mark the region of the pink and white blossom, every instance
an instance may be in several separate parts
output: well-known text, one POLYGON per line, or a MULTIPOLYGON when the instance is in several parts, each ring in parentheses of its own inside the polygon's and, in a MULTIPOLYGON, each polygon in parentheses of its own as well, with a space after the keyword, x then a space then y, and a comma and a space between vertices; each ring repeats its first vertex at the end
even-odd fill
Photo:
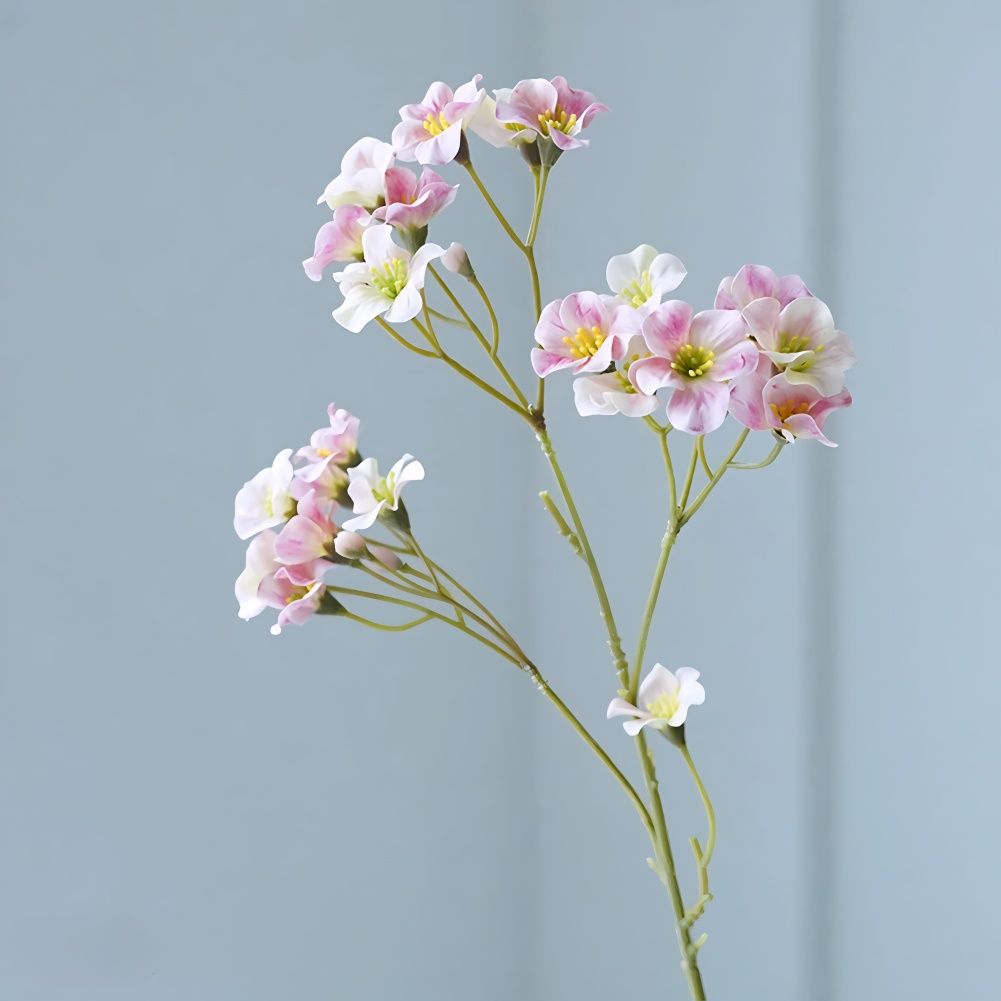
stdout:
POLYGON ((385 174, 395 160, 393 147, 389 144, 370 137, 365 137, 356 142, 347 152, 341 161, 341 173, 329 183, 317 203, 326 202, 331 209, 344 205, 354 205, 372 209, 384 203, 386 192, 385 174))
POLYGON ((234 527, 239 538, 247 539, 258 532, 284 523, 295 511, 295 501, 292 495, 293 469, 290 459, 293 449, 286 449, 278 454, 270 468, 262 470, 243 486, 236 496, 235 505, 234 527))
POLYGON ((774 430, 790 443, 797 438, 813 438, 828 446, 837 446, 822 433, 826 419, 832 411, 850 406, 853 400, 845 387, 832 396, 825 397, 811 384, 791 384, 785 374, 778 374, 766 379, 767 370, 763 364, 755 372, 736 381, 731 396, 729 410, 738 422, 753 430, 774 430))
POLYGON ((416 316, 422 309, 421 294, 428 264, 443 255, 444 249, 434 244, 425 244, 413 255, 393 242, 391 225, 381 224, 369 227, 363 235, 364 262, 348 265, 343 272, 333 274, 345 297, 344 303, 333 312, 334 319, 348 330, 358 332, 377 315, 384 314, 387 321, 394 323, 404 322, 416 316))
POLYGON ((424 164, 439 165, 451 162, 459 151, 464 129, 476 114, 485 96, 485 91, 477 87, 483 76, 476 74, 470 82, 462 85, 454 91, 441 81, 432 84, 421 103, 403 106, 400 110, 401 122, 393 129, 392 142, 399 159, 424 164))
POLYGON ((357 454, 357 444, 360 421, 346 410, 339 409, 332 402, 328 408, 329 426, 314 431, 310 439, 310 444, 299 449, 295 458, 306 460, 306 464, 295 471, 296 478, 313 485, 325 479, 330 481, 321 493, 333 493, 339 485, 347 484, 347 476, 345 469, 354 459, 357 454))
POLYGON ((340 205, 334 211, 334 219, 320 227, 316 237, 313 256, 303 262, 305 273, 312 281, 320 281, 325 268, 329 263, 361 260, 363 256, 362 235, 372 217, 366 209, 356 205, 340 205))
POLYGON ((423 480, 425 473, 424 467, 409 454, 405 454, 392 468, 385 478, 379 477, 377 461, 369 457, 348 471, 350 480, 347 491, 353 503, 353 512, 357 516, 342 523, 344 529, 356 532, 369 528, 379 517, 383 511, 395 511, 399 509, 402 490, 409 482, 423 480))
POLYGON ((271 627, 270 632, 277 636, 285 625, 302 625, 320 609, 325 590, 325 585, 322 580, 307 582, 294 580, 290 567, 282 567, 262 582, 258 596, 265 606, 280 609, 276 624, 271 627))
POLYGON ((538 376, 543 377, 563 368, 571 368, 575 374, 603 372, 612 363, 620 360, 631 337, 637 332, 639 319, 633 309, 623 304, 617 304, 609 297, 607 302, 597 294, 588 291, 573 294, 564 299, 551 302, 543 310, 534 333, 538 346, 531 353, 533 368, 538 376))
POLYGON ((269 605, 259 597, 260 586, 265 579, 279 570, 282 566, 274 557, 274 543, 277 537, 274 531, 266 529, 252 539, 247 549, 245 570, 238 577, 235 584, 235 594, 239 604, 239 617, 246 620, 256 616, 269 605))
POLYGON ((623 722, 624 730, 631 736, 635 736, 645 727, 651 725, 655 728, 679 727, 685 723, 690 706, 703 704, 705 700, 705 690, 698 680, 700 672, 689 667, 681 667, 674 674, 658 663, 651 670, 643 680, 639 688, 637 699, 639 706, 632 705, 621 698, 613 699, 607 709, 607 719, 619 716, 629 716, 634 717, 623 722))
POLYGON ((386 171, 386 204, 376 209, 372 214, 374 219, 385 222, 397 229, 421 229, 428 226, 431 219, 449 205, 454 199, 459 185, 451 186, 438 174, 425 166, 419 179, 411 170, 403 167, 393 167, 386 171))
POLYGON ((651 355, 642 336, 636 335, 628 342, 617 370, 601 374, 581 377, 574 381, 574 396, 578 413, 582 416, 623 414, 634 417, 644 417, 650 415, 659 406, 659 400, 654 396, 640 393, 628 378, 628 371, 632 364, 651 355))
POLYGON ((736 276, 723 278, 720 283, 714 305, 718 309, 734 309, 741 310, 754 300, 766 297, 777 298, 783 307, 794 299, 813 296, 799 275, 789 275, 779 278, 771 268, 760 265, 745 265, 738 272, 736 276))
POLYGON ((468 279, 474 277, 474 271, 470 263, 466 249, 461 243, 452 242, 441 258, 442 263, 446 269, 468 279))
POLYGON ((339 530, 332 517, 337 504, 330 500, 322 497, 314 490, 310 490, 299 500, 296 513, 283 528, 274 542, 274 558, 287 568, 289 577, 294 582, 305 583, 322 578, 324 572, 334 565, 327 559, 334 551, 334 540, 339 530))
POLYGON ((758 348, 747 338, 747 328, 739 311, 709 310, 692 315, 692 306, 680 300, 669 300, 652 311, 643 321, 642 333, 652 357, 640 359, 630 366, 629 379, 640 393, 651 395, 664 386, 674 390, 667 404, 668 418, 674 427, 692 434, 706 434, 718 428, 725 420, 729 395, 728 381, 753 368, 757 364, 758 348))
POLYGON ((550 139, 560 152, 587 145, 589 141, 579 138, 579 134, 597 113, 609 110, 606 106, 597 102, 592 94, 570 87, 564 77, 558 76, 550 80, 539 78, 522 80, 513 89, 496 89, 496 120, 512 131, 512 142, 535 141, 542 137, 550 139))
POLYGON ((660 254, 651 245, 640 245, 632 253, 611 257, 606 268, 606 277, 609 287, 616 297, 646 315, 661 302, 662 297, 679 286, 687 273, 683 263, 673 254, 660 254))
POLYGON ((846 334, 836 329, 830 310, 821 300, 813 297, 796 298, 784 306, 774 296, 755 299, 743 308, 742 315, 761 350, 779 370, 783 371, 791 384, 805 384, 814 386, 822 396, 832 396, 844 386, 845 371, 857 362, 851 342, 846 334))

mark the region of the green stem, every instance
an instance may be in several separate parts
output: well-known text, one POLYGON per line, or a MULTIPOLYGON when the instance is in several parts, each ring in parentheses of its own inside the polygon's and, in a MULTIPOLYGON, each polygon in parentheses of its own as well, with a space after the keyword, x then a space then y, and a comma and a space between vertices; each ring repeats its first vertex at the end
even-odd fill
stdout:
POLYGON ((381 631, 396 632, 401 632, 409 630, 418 626, 434 618, 433 614, 427 614, 411 622, 398 625, 379 623, 363 617, 351 612, 346 609, 342 609, 339 614, 368 627, 381 631))
POLYGON ((704 443, 704 435, 698 436, 698 443, 699 457, 703 468, 708 478, 712 478, 713 473, 706 457, 704 443))
POLYGON ((591 547, 568 485, 558 461, 548 432, 543 428, 536 431, 538 439, 559 486, 589 570, 600 607, 600 613, 608 633, 610 654, 622 688, 629 688, 629 670, 605 587, 591 547))
MULTIPOLYGON (((409 350, 424 357, 436 358, 440 356, 436 352, 421 348, 413 344, 397 333, 391 325, 381 317, 376 317, 376 320, 383 329, 397 342, 409 350)), ((422 333, 424 333, 423 328, 420 328, 422 333)))
POLYGON ((490 299, 488 295, 476 276, 474 274, 469 280, 480 296, 488 312, 490 318, 492 330, 492 338, 491 355, 496 356, 499 348, 500 329, 498 320, 490 299))
POLYGON ((636 740, 645 782, 651 799, 660 873, 669 893, 675 917, 675 928, 682 959, 681 966, 686 978, 693 1001, 706 1001, 704 988, 697 962, 697 947, 691 942, 690 927, 686 919, 686 911, 678 881, 652 754, 647 747, 644 733, 640 731, 636 740))
POLYGON ((735 469, 743 469, 747 470, 764 468, 774 462, 782 450, 788 443, 783 441, 775 445, 771 453, 762 461, 755 463, 740 463, 732 462, 728 464, 728 468, 735 469))
POLYGON ((544 165, 541 169, 541 183, 537 183, 535 203, 528 236, 524 242, 526 248, 533 247, 536 239, 542 211, 550 168, 544 165))
POLYGON ((700 866, 705 869, 711 860, 716 840, 716 827, 715 814, 710 798, 702 781, 686 744, 681 744, 680 749, 699 791, 706 812, 708 825, 708 835, 705 849, 701 854, 700 866))
POLYGON ((639 686, 643 661, 653 617, 658 603, 662 584, 671 552, 680 528, 673 512, 662 540, 659 556, 644 611, 632 667, 632 675, 628 686, 629 694, 628 701, 635 703, 639 686))
POLYGON ((463 327, 468 329, 468 324, 463 320, 451 316, 429 307, 429 313, 437 319, 455 326, 463 327))
POLYGON ((699 445, 703 436, 699 435, 694 440, 686 480, 684 484, 681 496, 677 506, 683 511, 687 503, 693 482, 699 451, 699 445))
POLYGON ((524 252, 525 245, 517 234, 493 199, 470 161, 467 161, 462 164, 465 168, 491 210, 502 226, 509 237, 524 252))
MULTIPOLYGON (((449 286, 433 267, 429 266, 428 270, 446 294, 474 334, 485 351, 520 404, 527 410, 528 406, 528 401, 511 375, 501 360, 492 349, 479 327, 471 318, 449 286)), ((491 315, 494 326, 494 340, 496 344, 498 330, 496 318, 491 310, 491 315)))
POLYGON ((726 471, 730 462, 735 458, 749 434, 749 429, 744 428, 730 452, 717 469, 709 481, 689 508, 681 515, 679 527, 687 523, 695 513, 702 505, 726 471))

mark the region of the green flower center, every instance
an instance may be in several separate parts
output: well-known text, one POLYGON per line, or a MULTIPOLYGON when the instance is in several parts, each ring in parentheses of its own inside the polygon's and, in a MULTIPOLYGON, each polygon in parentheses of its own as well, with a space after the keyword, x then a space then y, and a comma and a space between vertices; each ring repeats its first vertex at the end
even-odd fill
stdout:
POLYGON ((579 327, 574 337, 564 337, 563 342, 568 346, 571 356, 576 359, 581 359, 587 357, 593 357, 601 347, 605 339, 599 326, 592 326, 591 328, 579 327))
POLYGON ((387 477, 381 480, 378 484, 373 487, 373 495, 377 501, 381 501, 391 505, 394 501, 395 473, 391 472, 387 477))
POLYGON ((402 258, 392 258, 379 265, 372 265, 370 270, 373 277, 372 284, 383 294, 389 298, 395 299, 406 285, 407 279, 407 262, 402 258))
POLYGON ((689 379, 697 379, 714 366, 714 352, 703 346, 696 346, 689 343, 684 345, 679 349, 671 366, 678 374, 689 379))
MULTIPOLYGON (((269 518, 274 517, 276 513, 275 508, 275 492, 274 488, 269 488, 265 497, 263 506, 266 513, 269 518)), ((282 513, 285 518, 289 518, 296 513, 296 502, 286 495, 284 497, 285 506, 282 513)))
POLYGON ((431 136, 435 136, 439 135, 452 125, 446 118, 443 113, 439 112, 437 116, 433 113, 429 113, 426 117, 423 123, 423 127, 431 136))
POLYGON ((652 296, 653 292, 648 269, 644 270, 639 279, 633 281, 619 292, 621 296, 636 309, 652 296))
POLYGON ((551 130, 555 130, 569 135, 577 121, 577 114, 568 115, 558 102, 554 110, 541 113, 537 116, 542 135, 549 137, 551 130))
POLYGON ((680 704, 676 693, 672 695, 663 694, 653 701, 647 704, 647 709, 654 718, 669 720, 679 710, 680 704))
POLYGON ((290 593, 285 600, 286 606, 305 597, 309 589, 307 586, 296 586, 290 593))

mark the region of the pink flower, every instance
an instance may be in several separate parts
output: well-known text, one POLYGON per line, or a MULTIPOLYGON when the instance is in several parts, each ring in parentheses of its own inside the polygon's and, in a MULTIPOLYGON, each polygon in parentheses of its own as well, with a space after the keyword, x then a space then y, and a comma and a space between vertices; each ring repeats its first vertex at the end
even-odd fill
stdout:
POLYGON ((398 229, 421 229, 428 226, 430 220, 452 202, 459 186, 451 186, 432 169, 425 167, 419 180, 413 172, 404 167, 393 167, 386 171, 386 204, 374 211, 373 218, 384 222, 398 229))
POLYGON ((371 527, 384 510, 399 511, 402 490, 409 482, 423 480, 425 473, 423 466, 410 455, 406 453, 392 468, 385 478, 380 478, 375 458, 368 458, 348 471, 349 479, 348 493, 353 502, 353 511, 356 517, 344 522, 343 528, 352 531, 360 531, 371 527))
POLYGON ((278 635, 283 627, 287 625, 301 625, 320 609, 324 597, 325 585, 321 580, 309 582, 298 582, 292 579, 290 568, 283 567, 274 574, 263 581, 259 591, 259 597, 265 606, 280 609, 276 624, 271 627, 271 634, 278 635))
POLYGON ((425 164, 439 165, 451 162, 459 151, 463 130, 476 113, 485 96, 485 92, 477 87, 483 76, 476 74, 470 82, 461 86, 453 93, 452 89, 442 82, 432 83, 422 103, 404 106, 400 110, 401 122, 393 129, 392 142, 400 159, 425 164))
POLYGON ((819 299, 808 297, 794 299, 783 307, 777 298, 766 297, 754 300, 744 307, 742 315, 761 350, 779 370, 783 371, 791 384, 808 384, 814 386, 822 396, 831 396, 840 391, 844 384, 844 372, 856 362, 851 342, 845 333, 835 329, 833 318, 827 306, 819 299))
POLYGON ((326 266, 333 262, 361 260, 363 256, 362 235, 372 217, 367 210, 357 205, 340 205, 334 211, 333 221, 324 224, 317 233, 313 256, 303 262, 305 273, 312 281, 319 281, 326 266))
POLYGON ((724 278, 719 285, 714 305, 718 309, 736 309, 741 310, 751 302, 759 298, 770 297, 778 299, 783 307, 796 298, 808 297, 812 294, 799 275, 787 275, 780 279, 772 269, 762 265, 745 265, 738 272, 736 276, 724 278))
POLYGON ((652 725, 657 729, 684 725, 690 706, 704 704, 705 690, 698 680, 700 672, 689 667, 681 667, 674 674, 658 663, 652 668, 639 687, 637 701, 644 709, 635 706, 620 698, 613 699, 607 710, 607 719, 625 715, 635 717, 624 722, 623 727, 629 736, 634 736, 647 726, 652 725))
POLYGON ((605 301, 595 293, 588 291, 573 294, 564 299, 551 302, 543 309, 534 336, 540 347, 532 349, 532 363, 537 376, 544 377, 562 368, 571 368, 575 374, 603 372, 611 363, 622 359, 628 340, 637 330, 638 320, 634 310, 627 306, 605 301))
POLYGON ((828 446, 836 446, 823 433, 824 424, 830 412, 850 406, 853 400, 846 388, 834 395, 824 398, 814 386, 806 384, 792 384, 783 373, 768 378, 769 363, 764 357, 755 372, 736 381, 730 399, 730 412, 743 425, 754 430, 774 430, 789 442, 801 437, 813 438, 828 446))
POLYGON ((423 309, 421 294, 428 264, 444 254, 444 249, 434 244, 425 244, 413 255, 393 242, 390 225, 381 224, 368 227, 363 235, 364 263, 349 264, 343 272, 333 274, 339 283, 346 300, 333 314, 334 319, 348 330, 358 332, 374 317, 384 313, 387 321, 394 323, 404 322, 416 316, 423 309))
POLYGON ((365 137, 354 144, 345 155, 341 163, 341 173, 329 183, 323 194, 318 198, 317 203, 326 202, 331 209, 349 204, 371 209, 385 202, 385 173, 392 166, 394 158, 393 146, 370 137, 365 137))
POLYGON ((336 408, 332 402, 328 408, 329 426, 315 431, 311 436, 310 445, 299 449, 296 455, 296 459, 305 459, 307 464, 295 470, 295 477, 306 483, 317 486, 321 493, 335 496, 340 487, 347 483, 346 467, 352 462, 357 454, 357 442, 360 423, 358 419, 345 410, 336 408))
POLYGON ((588 145, 588 141, 578 138, 580 131, 589 124, 594 115, 609 109, 604 105, 596 102, 592 94, 571 88, 563 77, 558 76, 549 81, 539 78, 520 81, 514 88, 496 90, 496 119, 515 132, 514 141, 532 141, 542 137, 549 138, 560 151, 588 145))
POLYGON ((316 491, 311 490, 298 502, 297 512, 284 527, 274 542, 274 557, 277 562, 284 565, 288 572, 287 576, 294 583, 308 583, 322 578, 325 571, 334 565, 327 559, 334 551, 334 539, 339 530, 331 518, 337 504, 329 499, 319 497, 316 491))
POLYGON ((246 554, 246 567, 237 579, 235 586, 235 594, 239 604, 239 617, 246 620, 256 616, 268 606, 266 602, 260 599, 259 592, 262 582, 281 568, 274 556, 274 543, 277 537, 275 532, 269 529, 263 531, 251 541, 246 554))
POLYGON ((574 383, 574 394, 576 407, 580 416, 623 414, 634 417, 646 417, 656 409, 660 401, 654 396, 640 393, 629 380, 628 373, 632 364, 650 355, 643 337, 637 334, 627 344, 620 366, 616 371, 578 378, 574 383))
POLYGON ((653 357, 638 360, 629 368, 629 378, 639 392, 650 395, 666 385, 674 389, 667 405, 667 414, 673 427, 694 434, 708 433, 719 427, 725 419, 729 394, 726 382, 757 365, 757 347, 747 337, 747 328, 740 313, 735 311, 709 310, 692 315, 692 306, 679 300, 671 300, 656 308, 643 322, 642 333, 653 357))

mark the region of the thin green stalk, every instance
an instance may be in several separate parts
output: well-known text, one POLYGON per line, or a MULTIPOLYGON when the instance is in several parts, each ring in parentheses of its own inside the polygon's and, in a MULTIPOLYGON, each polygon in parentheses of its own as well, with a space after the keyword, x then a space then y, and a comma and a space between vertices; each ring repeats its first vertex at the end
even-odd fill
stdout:
POLYGON ((468 329, 468 325, 464 320, 449 316, 446 314, 429 307, 429 313, 437 319, 455 326, 463 327, 468 329))
POLYGON ((541 168, 541 183, 538 184, 536 191, 535 205, 528 235, 524 243, 527 248, 533 248, 537 235, 542 211, 550 168, 548 165, 541 168))
POLYGON ((599 604, 601 616, 604 622, 609 639, 609 647, 613 662, 622 688, 629 688, 629 670, 605 587, 584 528, 568 485, 558 461, 550 438, 546 430, 537 430, 538 440, 555 476, 572 522, 590 573, 599 604))
POLYGON ((430 614, 426 614, 420 618, 404 624, 394 625, 376 622, 353 613, 344 608, 338 613, 341 615, 368 627, 381 631, 394 632, 400 632, 407 631, 431 620, 434 616, 430 614))
POLYGON ((755 463, 738 463, 734 462, 728 463, 728 468, 733 469, 746 469, 746 470, 763 468, 773 463, 788 442, 783 441, 776 444, 770 454, 762 461, 755 463))
POLYGON ((687 503, 693 482, 698 457, 699 445, 703 436, 699 435, 694 440, 686 480, 683 487, 681 497, 678 503, 679 508, 683 511, 687 503))
MULTIPOLYGON (((478 340, 485 351, 520 404, 527 410, 529 403, 520 388, 483 334, 479 327, 471 318, 451 289, 445 281, 434 268, 429 266, 428 270, 450 299, 478 340)), ((498 330, 497 321, 491 309, 491 316, 494 327, 494 340, 496 344, 498 330)))
POLYGON ((493 199, 470 161, 468 160, 462 164, 465 168, 491 210, 510 238, 521 250, 525 250, 525 245, 517 234, 493 199))
POLYGON ((713 473, 706 457, 704 443, 704 435, 698 436, 698 443, 699 457, 703 468, 708 478, 712 478, 713 473))
POLYGON ((693 1001, 707 1001, 697 961, 697 947, 691 941, 690 926, 686 918, 686 910, 678 881, 653 759, 647 746, 644 733, 640 731, 636 740, 645 782, 650 796, 653 809, 652 814, 655 828, 661 877, 670 895, 675 917, 675 929, 682 958, 681 967, 686 977, 693 1001))
MULTIPOLYGON (((409 350, 419 355, 426 357, 435 358, 440 357, 437 353, 419 347, 413 344, 397 333, 393 327, 381 317, 376 317, 376 320, 383 329, 396 341, 409 350)), ((423 334, 423 328, 420 328, 423 334)))
POLYGON ((749 434, 749 429, 744 428, 730 452, 717 469, 710 480, 692 504, 680 517, 680 527, 687 523, 704 502, 726 471, 729 465, 738 453, 749 434))
POLYGON ((707 867, 712 857, 716 840, 716 827, 715 814, 710 798, 702 781, 686 744, 681 744, 680 749, 698 789, 706 812, 708 825, 708 833, 705 851, 701 852, 700 866, 703 868, 707 867))
POLYGON ((480 296, 488 312, 490 318, 492 330, 492 341, 491 354, 495 356, 499 349, 500 328, 498 320, 490 299, 484 288, 476 276, 474 275, 468 279, 480 296))
POLYGON ((633 659, 631 679, 627 687, 629 692, 628 701, 635 703, 650 629, 658 601, 663 580, 671 552, 678 534, 679 526, 672 507, 672 513, 662 540, 659 556, 644 611, 638 639, 636 652, 633 659))

